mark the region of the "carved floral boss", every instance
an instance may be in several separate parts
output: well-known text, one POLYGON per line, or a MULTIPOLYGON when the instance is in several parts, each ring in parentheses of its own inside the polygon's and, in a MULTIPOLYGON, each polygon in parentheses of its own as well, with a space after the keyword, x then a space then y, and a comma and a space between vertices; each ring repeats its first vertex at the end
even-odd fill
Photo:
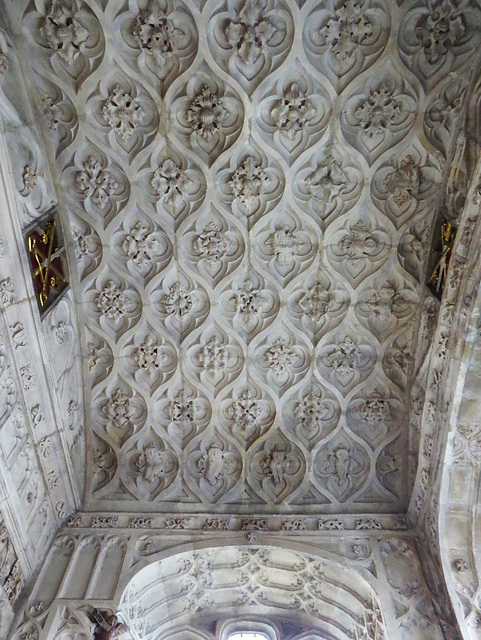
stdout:
POLYGON ((45 312, 59 297, 67 287, 66 265, 64 255, 65 248, 61 239, 55 214, 50 214, 42 221, 38 222, 27 231, 26 237, 27 249, 29 253, 36 295, 41 312, 45 312))

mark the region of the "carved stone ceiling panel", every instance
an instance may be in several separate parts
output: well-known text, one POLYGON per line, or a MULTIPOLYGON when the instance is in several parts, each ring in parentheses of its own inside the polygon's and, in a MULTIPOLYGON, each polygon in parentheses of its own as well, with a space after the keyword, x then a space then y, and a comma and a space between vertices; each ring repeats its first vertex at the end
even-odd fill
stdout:
POLYGON ((472 53, 479 44, 480 6, 466 0, 321 0, 207 0, 69 0, 23 0, 10 9, 21 25, 46 136, 49 140, 70 222, 78 276, 77 296, 85 321, 84 355, 91 396, 89 474, 91 507, 105 510, 273 512, 402 512, 406 507, 416 452, 409 452, 409 397, 425 290, 426 259, 436 204, 463 104, 472 53))

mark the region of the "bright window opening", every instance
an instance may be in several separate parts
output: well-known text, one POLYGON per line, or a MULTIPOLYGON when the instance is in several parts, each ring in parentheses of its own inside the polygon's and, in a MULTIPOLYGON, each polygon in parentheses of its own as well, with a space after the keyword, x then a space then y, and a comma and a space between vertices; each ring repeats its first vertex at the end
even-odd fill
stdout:
POLYGON ((257 632, 249 632, 251 631, 241 632, 240 631, 234 633, 229 636, 228 640, 269 640, 268 636, 264 634, 257 632))

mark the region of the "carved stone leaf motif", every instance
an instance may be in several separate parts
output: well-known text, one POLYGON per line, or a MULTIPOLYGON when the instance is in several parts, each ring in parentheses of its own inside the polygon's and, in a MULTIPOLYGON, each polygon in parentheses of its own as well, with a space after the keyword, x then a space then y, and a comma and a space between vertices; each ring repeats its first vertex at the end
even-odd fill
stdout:
POLYGON ((134 277, 138 274, 146 280, 149 280, 168 265, 172 257, 172 245, 168 238, 146 215, 139 213, 124 223, 123 228, 113 234, 112 242, 120 262, 134 277))
POLYGON ((129 92, 123 90, 118 83, 110 93, 102 109, 102 115, 114 132, 124 140, 128 140, 132 135, 140 123, 144 114, 141 106, 129 92))
POLYGON ((113 273, 109 273, 97 279, 95 289, 90 289, 87 294, 88 304, 92 319, 96 320, 102 329, 112 337, 116 339, 126 331, 140 316, 142 305, 139 295, 133 288, 129 286, 113 273))
POLYGON ((171 447, 157 434, 155 430, 151 427, 148 434, 131 445, 130 450, 123 453, 123 457, 126 461, 126 468, 122 476, 127 488, 139 497, 139 499, 156 500, 175 480, 179 467, 179 462, 171 447))
POLYGON ((405 270, 415 277, 420 282, 425 276, 425 267, 424 267, 428 246, 430 228, 425 218, 421 218, 412 224, 401 239, 398 248, 398 253, 400 261, 405 270))
POLYGON ((187 230, 185 234, 185 248, 188 260, 193 263, 200 273, 215 286, 227 275, 235 269, 243 257, 245 247, 243 239, 234 225, 229 225, 227 219, 219 214, 215 209, 209 214, 205 215, 187 230))
POLYGON ((12 374, 11 366, 8 360, 6 347, 4 343, 0 341, 0 428, 5 424, 15 407, 17 399, 17 386, 12 374))
POLYGON ((310 450, 321 440, 329 436, 338 424, 340 413, 339 403, 333 394, 316 382, 302 388, 286 402, 283 415, 285 422, 285 428, 296 435, 310 450))
POLYGON ((344 333, 338 333, 335 342, 323 346, 320 352, 318 367, 319 373, 327 380, 336 386, 344 395, 360 382, 368 377, 374 367, 377 355, 375 348, 368 343, 361 334, 354 336, 344 333))
POLYGON ((402 399, 393 392, 379 385, 375 387, 364 388, 361 393, 356 396, 350 401, 347 412, 347 422, 351 430, 366 442, 372 449, 376 449, 383 441, 395 431, 403 428, 404 412, 402 399))
POLYGON ((140 385, 151 391, 169 380, 175 373, 177 366, 177 354, 175 349, 169 342, 157 335, 149 326, 145 329, 138 329, 134 337, 122 351, 121 357, 126 357, 126 367, 140 385))
POLYGON ((194 375, 216 395, 227 384, 239 376, 244 366, 244 355, 241 347, 237 341, 215 324, 200 333, 187 349, 187 356, 190 360, 194 375))
POLYGON ((332 107, 327 92, 306 71, 296 60, 297 73, 291 72, 287 78, 282 77, 260 102, 257 124, 261 134, 267 142, 271 145, 291 164, 308 146, 318 141, 324 132, 329 121, 332 107))
POLYGON ((406 13, 399 31, 399 47, 401 58, 408 68, 416 74, 426 90, 431 90, 435 84, 447 77, 449 73, 458 68, 475 49, 479 39, 476 27, 480 20, 479 9, 466 3, 461 3, 451 0, 423 0, 406 13))
POLYGON ((408 331, 395 338, 391 345, 387 347, 383 360, 383 367, 384 371, 388 377, 392 381, 404 391, 407 385, 408 375, 411 370, 411 364, 413 360, 412 346, 413 342, 412 331, 408 331))
POLYGON ((389 237, 385 230, 379 227, 372 221, 370 216, 360 214, 359 218, 348 223, 345 229, 336 231, 332 236, 326 238, 327 252, 328 257, 332 264, 346 274, 351 283, 355 287, 366 277, 381 267, 389 255, 390 245, 389 237))
POLYGON ((200 67, 190 79, 184 89, 184 94, 174 99, 171 108, 171 121, 175 131, 183 143, 198 155, 209 167, 223 151, 230 147, 240 134, 244 113, 242 103, 238 96, 223 82, 204 67, 200 67))
POLYGON ((444 89, 437 93, 431 101, 425 113, 424 120, 424 130, 427 137, 432 144, 446 157, 451 147, 451 143, 460 117, 466 91, 466 84, 464 78, 454 78, 444 89))
POLYGON ((280 305, 279 297, 276 290, 254 271, 241 273, 237 278, 230 283, 220 296, 220 300, 224 311, 236 330, 245 335, 248 343, 261 331, 271 324, 276 318, 280 305))
POLYGON ((201 498, 212 503, 221 500, 227 492, 235 487, 242 472, 242 460, 237 450, 229 443, 214 433, 213 437, 200 442, 198 447, 188 454, 188 473, 194 482, 192 487, 201 498))
POLYGON ((103 169, 101 163, 91 156, 89 156, 82 166, 82 170, 77 173, 76 178, 76 183, 78 188, 84 195, 84 197, 89 199, 99 208, 104 209, 111 197, 116 191, 118 187, 118 183, 107 171, 103 169))
POLYGON ((328 277, 322 272, 310 275, 304 285, 291 294, 287 306, 288 312, 292 316, 295 326, 302 328, 305 334, 316 344, 322 335, 339 324, 346 313, 349 302, 348 292, 340 285, 333 286, 328 277))
POLYGON ((378 457, 376 464, 376 474, 378 479, 382 486, 390 492, 397 500, 401 499, 403 491, 403 478, 402 474, 403 468, 402 462, 403 456, 403 437, 398 437, 383 448, 378 457))
POLYGON ((276 278, 282 286, 286 285, 301 272, 307 269, 314 259, 316 250, 315 237, 311 232, 310 227, 303 228, 301 219, 292 210, 280 212, 256 234, 255 245, 256 258, 264 265, 264 269, 276 278))
POLYGON ((159 286, 153 293, 151 299, 151 308, 154 315, 159 317, 168 332, 183 340, 192 330, 204 322, 209 312, 209 299, 204 289, 181 271, 170 270, 162 280, 159 286))
POLYGON ((392 277, 387 280, 379 277, 374 283, 374 287, 361 291, 355 310, 358 317, 363 324, 372 331, 381 342, 392 332, 408 321, 416 309, 419 303, 419 297, 411 285, 397 277, 392 277))
POLYGON ((221 421, 246 450, 272 426, 275 416, 275 405, 269 396, 258 387, 254 385, 233 390, 230 396, 221 402, 219 416, 221 421))
POLYGON ((256 367, 259 373, 273 391, 280 397, 290 388, 305 376, 311 360, 311 354, 305 343, 298 338, 289 330, 282 326, 272 332, 260 343, 255 352, 253 358, 256 367))
POLYGON ((101 424, 103 424, 106 432, 114 442, 121 444, 144 424, 146 417, 146 410, 145 403, 140 394, 135 391, 122 380, 114 380, 109 385, 108 389, 100 393, 94 401, 94 413, 101 424))
MULTIPOLYGON (((163 96, 170 83, 190 66, 197 52, 198 40, 197 30, 191 15, 184 6, 175 6, 171 0, 149 0, 145 8, 140 10, 133 19, 125 19, 121 28, 122 37, 130 50, 138 55, 137 66, 143 72, 146 66, 147 70, 162 80, 161 92, 163 96)), ((131 63, 131 55, 127 58, 131 63)))
POLYGON ((155 416, 158 421, 167 431, 171 440, 183 447, 195 436, 206 428, 211 419, 211 409, 207 400, 198 390, 188 383, 184 382, 182 386, 170 384, 165 393, 157 400, 155 416))
POLYGON ((229 0, 227 11, 216 14, 211 22, 209 43, 215 60, 237 78, 249 95, 268 74, 278 67, 285 59, 291 47, 293 32, 293 23, 291 15, 284 3, 278 0, 229 0))
POLYGON ((414 122, 417 109, 417 97, 414 88, 405 80, 398 75, 384 73, 383 75, 370 78, 364 85, 353 92, 347 100, 341 113, 341 129, 347 141, 362 153, 370 165, 385 151, 391 146, 401 141, 408 133, 414 122))
POLYGON ((303 37, 307 55, 310 62, 327 76, 335 89, 340 92, 356 77, 378 59, 387 43, 390 26, 389 15, 382 3, 375 0, 344 0, 340 2, 336 0, 328 0, 321 9, 317 9, 306 19, 303 37))
POLYGON ((344 433, 340 432, 328 443, 327 447, 323 448, 316 457, 314 463, 314 472, 322 485, 330 494, 332 500, 342 502, 350 498, 361 489, 368 475, 370 466, 367 451, 356 442, 348 438, 344 433))
POLYGON ((249 482, 258 493, 266 497, 268 501, 277 504, 283 501, 300 485, 306 470, 306 463, 300 449, 279 430, 278 430, 253 451, 250 464, 249 482))
POLYGON ((293 193, 302 209, 307 205, 311 214, 318 223, 322 230, 333 220, 355 204, 362 192, 363 179, 361 169, 354 159, 344 159, 333 144, 325 147, 313 157, 298 173, 293 185, 293 193))
POLYGON ((264 151, 257 146, 253 139, 249 138, 237 153, 230 160, 229 167, 222 168, 218 173, 217 188, 221 200, 231 212, 245 224, 247 218, 247 224, 249 229, 268 211, 272 210, 279 201, 284 187, 284 178, 281 168, 275 161, 268 157, 264 151))
POLYGON ((88 30, 83 27, 78 18, 75 10, 69 8, 64 3, 54 0, 42 26, 40 30, 41 35, 48 43, 53 52, 70 65, 77 58, 89 36, 88 30))
POLYGON ((87 344, 86 342, 87 362, 88 371, 92 382, 92 388, 107 377, 113 368, 113 353, 106 340, 91 330, 87 326, 86 331, 87 344))
POLYGON ((412 147, 401 156, 397 155, 391 157, 389 163, 382 164, 376 172, 371 183, 371 194, 376 205, 382 212, 386 214, 398 229, 408 220, 421 210, 428 208, 436 196, 441 177, 439 170, 425 152, 412 147))

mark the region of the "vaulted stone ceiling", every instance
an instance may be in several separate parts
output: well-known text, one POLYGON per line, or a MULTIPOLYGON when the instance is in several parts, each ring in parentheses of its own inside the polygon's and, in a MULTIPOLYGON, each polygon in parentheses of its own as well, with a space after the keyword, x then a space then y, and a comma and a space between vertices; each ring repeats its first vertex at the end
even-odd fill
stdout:
POLYGON ((64 208, 69 216, 76 297, 84 319, 84 349, 90 436, 88 505, 92 510, 123 511, 269 513, 405 513, 415 475, 421 406, 412 388, 425 357, 436 302, 425 286, 433 229, 479 37, 479 3, 453 0, 388 1, 372 0, 183 2, 96 0, 70 2, 18 1, 10 8, 30 57, 30 65, 64 208))

